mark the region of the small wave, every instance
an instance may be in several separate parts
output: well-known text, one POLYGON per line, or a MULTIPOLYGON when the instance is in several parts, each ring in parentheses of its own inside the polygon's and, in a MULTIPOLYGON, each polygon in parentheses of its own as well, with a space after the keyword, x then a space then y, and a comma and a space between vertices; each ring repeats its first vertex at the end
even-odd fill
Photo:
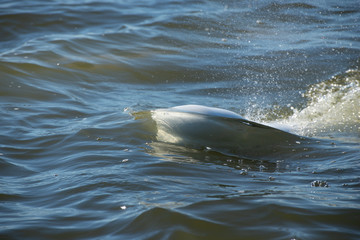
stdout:
POLYGON ((182 212, 156 207, 141 214, 121 230, 120 234, 132 239, 141 238, 145 235, 149 238, 158 239, 188 239, 190 238, 203 239, 204 235, 203 233, 207 232, 207 235, 217 236, 219 238, 224 237, 223 233, 229 232, 232 228, 221 223, 192 215, 188 215, 182 212))
MULTIPOLYGON (((338 234, 344 231, 349 238, 355 236, 354 231, 356 228, 356 219, 357 213, 346 209, 329 210, 323 207, 311 208, 304 211, 302 208, 284 205, 274 204, 272 199, 266 198, 264 204, 257 195, 250 196, 234 198, 228 198, 217 200, 207 200, 198 202, 185 207, 174 209, 170 209, 162 207, 155 207, 145 211, 140 214, 116 233, 115 234, 127 239, 139 239, 146 235, 148 239, 262 239, 265 235, 275 239, 321 238, 324 234, 323 230, 325 226, 334 226, 334 219, 342 219, 343 223, 332 234, 338 234), (308 230, 306 234, 297 228, 292 228, 291 225, 294 221, 303 222, 308 230), (250 200, 255 200, 256 203, 249 204, 250 200), (269 221, 269 219, 278 219, 278 221, 269 221)), ((288 201, 293 200, 289 196, 288 201)))
POLYGON ((3 159, 1 159, 3 157, 3 153, 0 153, 0 171, 1 176, 11 176, 13 175, 20 176, 24 177, 30 175, 34 173, 34 171, 23 165, 13 163, 8 159, 6 159, 7 157, 3 159))

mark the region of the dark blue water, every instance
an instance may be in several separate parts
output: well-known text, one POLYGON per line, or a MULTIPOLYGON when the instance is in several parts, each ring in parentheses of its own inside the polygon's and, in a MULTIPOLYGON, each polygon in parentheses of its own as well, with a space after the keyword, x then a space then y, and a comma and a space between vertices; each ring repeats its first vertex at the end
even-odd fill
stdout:
MULTIPOLYGON (((0 239, 360 239, 360 232, 360 3, 356 1, 159 1, 5 1, 0 3, 0 239), (220 139, 202 147, 158 139, 158 128, 151 116, 151 111, 185 104, 198 104, 230 110, 249 120, 287 130, 300 137, 291 141, 285 137, 286 144, 258 144, 252 153, 226 151, 220 139)), ((260 132, 257 138, 269 142, 274 136, 260 132)))

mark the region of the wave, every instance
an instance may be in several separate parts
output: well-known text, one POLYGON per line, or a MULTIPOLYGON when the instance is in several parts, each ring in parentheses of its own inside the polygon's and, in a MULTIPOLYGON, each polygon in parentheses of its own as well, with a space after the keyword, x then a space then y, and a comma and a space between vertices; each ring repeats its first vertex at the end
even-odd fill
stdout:
POLYGON ((246 196, 220 199, 218 200, 207 200, 176 209, 171 209, 163 207, 155 207, 143 212, 115 233, 123 238, 132 239, 143 239, 145 235, 149 239, 263 239, 265 235, 275 239, 321 238, 324 234, 324 225, 329 227, 334 226, 334 219, 341 219, 345 222, 339 226, 332 234, 339 235, 345 232, 350 239, 356 235, 356 212, 346 209, 329 210, 321 206, 316 206, 305 211, 301 208, 287 205, 279 205, 268 199, 266 203, 259 201, 259 196, 249 194, 246 196), (304 222, 308 230, 306 233, 290 226, 295 221, 304 222), (268 220, 272 218, 279 219, 276 223, 268 220), (248 204, 252 200, 257 200, 256 203, 248 204))
POLYGON ((306 106, 300 110, 294 109, 294 113, 286 119, 281 121, 277 121, 279 125, 287 126, 300 135, 311 137, 325 137, 348 138, 359 142, 360 134, 360 71, 353 69, 341 74, 333 76, 331 79, 313 85, 302 95, 309 100, 306 106))

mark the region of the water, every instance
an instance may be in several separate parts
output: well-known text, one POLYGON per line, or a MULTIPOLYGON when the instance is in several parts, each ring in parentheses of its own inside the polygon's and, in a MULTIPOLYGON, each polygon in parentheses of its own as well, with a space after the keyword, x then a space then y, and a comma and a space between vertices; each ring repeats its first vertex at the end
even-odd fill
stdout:
POLYGON ((360 239, 360 179, 359 175, 360 145, 360 4, 356 1, 167 1, 35 1, 0 1, 0 214, 0 239, 360 239), (268 152, 268 146, 259 146, 257 155, 230 154, 211 148, 199 148, 161 141, 156 138, 157 128, 150 116, 150 111, 185 104, 198 104, 231 110, 250 120, 284 129, 301 136, 290 148, 268 152))

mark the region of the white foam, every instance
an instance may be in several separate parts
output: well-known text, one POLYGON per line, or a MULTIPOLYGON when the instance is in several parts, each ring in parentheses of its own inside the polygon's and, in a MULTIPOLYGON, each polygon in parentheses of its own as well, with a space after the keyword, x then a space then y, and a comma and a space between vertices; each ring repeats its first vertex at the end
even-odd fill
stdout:
POLYGON ((303 109, 299 110, 295 110, 294 114, 287 119, 277 123, 291 128, 298 134, 307 136, 318 137, 349 135, 360 137, 360 72, 357 70, 349 70, 344 74, 338 75, 326 81, 311 86, 305 95, 309 100, 308 105, 303 109))

